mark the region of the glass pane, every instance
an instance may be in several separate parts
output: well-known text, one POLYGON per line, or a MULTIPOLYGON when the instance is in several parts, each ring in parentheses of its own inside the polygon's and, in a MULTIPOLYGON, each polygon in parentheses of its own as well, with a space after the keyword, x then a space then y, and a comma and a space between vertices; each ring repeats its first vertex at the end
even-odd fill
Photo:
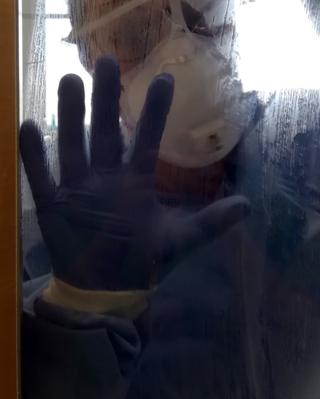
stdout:
POLYGON ((319 255, 320 144, 319 133, 320 77, 319 5, 316 0, 30 0, 22 2, 21 53, 23 120, 33 119, 21 125, 21 183, 24 316, 22 326, 22 373, 24 398, 235 398, 318 399, 319 393, 317 379, 320 372, 319 255))

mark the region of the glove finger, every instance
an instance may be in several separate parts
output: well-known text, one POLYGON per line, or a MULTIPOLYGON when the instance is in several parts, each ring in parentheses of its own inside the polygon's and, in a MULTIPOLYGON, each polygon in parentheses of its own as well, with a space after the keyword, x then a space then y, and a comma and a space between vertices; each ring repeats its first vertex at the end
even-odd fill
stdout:
POLYGON ((168 74, 161 74, 154 79, 149 87, 144 107, 137 127, 135 147, 133 153, 131 161, 132 166, 140 173, 153 174, 155 169, 155 165, 158 157, 159 148, 167 117, 172 102, 174 90, 174 81, 172 76, 168 74))
POLYGON ((91 141, 91 153, 92 165, 98 173, 110 168, 114 167, 121 162, 122 152, 122 139, 120 134, 119 117, 119 102, 121 90, 120 77, 120 72, 118 64, 114 58, 107 56, 99 59, 96 64, 94 78, 94 83, 92 99, 91 141))
POLYGON ((233 196, 216 202, 190 217, 183 217, 177 220, 169 222, 167 230, 165 235, 167 240, 163 253, 165 260, 174 260, 186 256, 191 251, 202 245, 206 244, 224 233, 230 228, 249 214, 250 208, 248 200, 241 196, 233 196))
POLYGON ((85 108, 85 99, 84 86, 81 78, 76 75, 70 74, 63 77, 60 82, 58 92, 59 101, 58 102, 58 118, 59 122, 58 127, 59 155, 60 166, 61 184, 67 186, 71 186, 78 183, 86 177, 88 173, 88 163, 86 149, 84 124, 85 108))
MULTIPOLYGON (((223 234, 234 225, 238 223, 248 215, 250 211, 250 205, 248 200, 244 197, 235 195, 218 201, 207 207, 194 216, 191 222, 198 226, 200 233, 200 239, 205 238, 203 239, 209 238, 210 239, 218 237, 223 234)), ((194 237, 196 243, 198 241, 198 236, 194 237)))
POLYGON ((43 206, 45 206, 53 200, 54 194, 56 189, 54 180, 49 171, 49 167, 43 140, 43 136, 41 130, 34 122, 29 120, 23 123, 20 129, 20 150, 23 162, 36 206, 38 209, 43 206))

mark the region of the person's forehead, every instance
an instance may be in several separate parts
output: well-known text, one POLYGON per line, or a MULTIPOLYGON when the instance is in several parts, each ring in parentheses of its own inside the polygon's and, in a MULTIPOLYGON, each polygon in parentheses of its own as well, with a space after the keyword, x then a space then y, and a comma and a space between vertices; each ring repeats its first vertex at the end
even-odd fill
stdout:
MULTIPOLYGON (((81 1, 73 0, 68 0, 70 1, 68 2, 72 4, 73 9, 77 10, 81 10, 82 12, 90 14, 93 12, 101 12, 110 10, 110 11, 115 9, 124 5, 132 2, 132 0, 79 0, 81 1)), ((153 0, 146 0, 144 4, 152 3, 153 0)))
MULTIPOLYGON (((82 0, 69 0, 70 5, 70 16, 73 27, 73 30, 70 35, 70 42, 77 35, 83 35, 91 31, 103 28, 110 28, 110 21, 114 21, 120 17, 126 17, 121 21, 131 29, 137 24, 137 30, 145 23, 150 23, 144 8, 148 8, 153 5, 157 5, 159 11, 162 6, 166 9, 169 4, 175 10, 174 3, 181 1, 179 0, 82 0), (124 9, 123 6, 130 6, 124 9)), ((238 0, 182 0, 181 3, 186 3, 199 14, 203 14, 204 20, 212 31, 218 33, 218 37, 223 31, 223 37, 221 37, 221 44, 223 48, 229 39, 229 33, 232 33, 232 28, 235 24, 234 17, 234 5, 238 0)))
MULTIPOLYGON (((214 18, 215 24, 222 24, 225 22, 226 16, 232 14, 234 8, 234 4, 236 0, 182 0, 182 2, 188 3, 194 8, 205 13, 214 14, 214 18)), ((69 4, 72 4, 72 8, 76 10, 78 9, 90 13, 94 11, 103 11, 112 10, 125 4, 132 2, 134 0, 69 0, 69 4)), ((163 1, 164 5, 166 2, 163 0, 146 0, 145 4, 150 4, 163 1)), ((169 3, 173 3, 180 0, 168 0, 169 3)))
POLYGON ((145 15, 145 11, 149 9, 151 4, 157 4, 158 8, 163 4, 164 8, 166 3, 168 5, 169 0, 108 0, 69 0, 70 19, 74 28, 84 28, 86 25, 99 20, 99 25, 100 29, 104 25, 108 25, 110 21, 114 21, 122 17, 126 17, 126 23, 128 23, 128 17, 133 16, 132 22, 136 24, 136 19, 140 14, 145 15), (128 10, 123 6, 130 6, 128 10))

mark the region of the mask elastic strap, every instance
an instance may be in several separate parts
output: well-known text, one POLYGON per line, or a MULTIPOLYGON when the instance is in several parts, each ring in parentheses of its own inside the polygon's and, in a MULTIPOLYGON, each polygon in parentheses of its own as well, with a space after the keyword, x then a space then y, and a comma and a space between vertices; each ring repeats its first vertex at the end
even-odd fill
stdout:
POLYGON ((183 12, 181 0, 170 0, 170 5, 172 13, 172 20, 174 24, 179 26, 185 30, 187 32, 189 32, 188 26, 187 26, 183 12))

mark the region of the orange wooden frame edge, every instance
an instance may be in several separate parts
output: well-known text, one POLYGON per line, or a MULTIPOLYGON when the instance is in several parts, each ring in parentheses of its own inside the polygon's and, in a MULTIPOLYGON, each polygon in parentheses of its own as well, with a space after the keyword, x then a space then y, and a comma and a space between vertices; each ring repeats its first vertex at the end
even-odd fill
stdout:
POLYGON ((18 282, 17 278, 18 262, 18 183, 17 174, 18 169, 17 150, 18 93, 17 46, 17 30, 18 20, 16 0, 1 0, 0 11, 0 24, 1 28, 0 43, 0 116, 1 120, 0 141, 0 319, 0 398, 7 399, 16 399, 19 395, 18 340, 19 323, 18 298, 18 282))

